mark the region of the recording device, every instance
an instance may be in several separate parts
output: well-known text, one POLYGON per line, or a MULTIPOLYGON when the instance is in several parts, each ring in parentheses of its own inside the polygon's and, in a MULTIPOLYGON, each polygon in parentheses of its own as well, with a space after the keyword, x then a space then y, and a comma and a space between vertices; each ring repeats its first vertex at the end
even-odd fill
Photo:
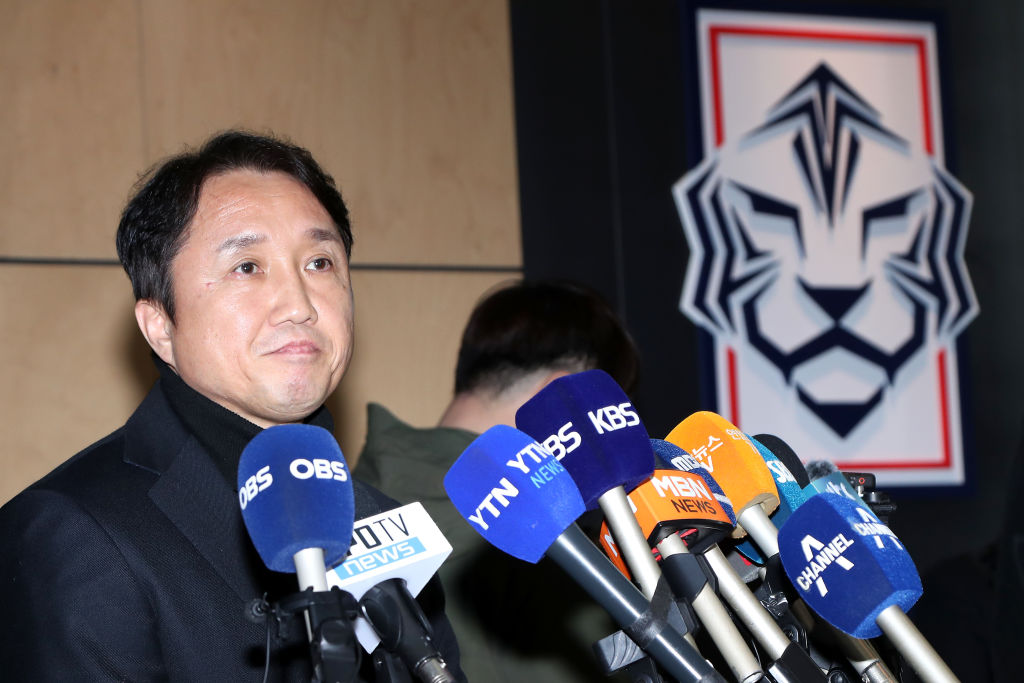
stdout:
POLYGON ((354 494, 347 466, 335 439, 327 430, 310 425, 290 424, 267 428, 251 440, 241 454, 238 471, 239 502, 244 522, 255 547, 266 566, 273 571, 296 574, 301 592, 269 606, 268 630, 276 622, 280 634, 286 633, 295 619, 303 616, 309 639, 315 682, 341 683, 355 680, 361 658, 352 623, 358 611, 354 597, 338 589, 327 590, 326 564, 340 561, 349 548, 354 520, 354 494))
POLYGON ((412 673, 425 682, 434 683, 453 680, 445 662, 433 642, 430 625, 414 596, 419 594, 451 552, 451 545, 420 503, 416 502, 356 521, 353 527, 352 542, 345 560, 327 572, 328 585, 344 590, 359 601, 360 614, 355 623, 355 633, 365 650, 374 654, 378 645, 399 657, 412 673))
POLYGON ((888 526, 897 507, 886 493, 875 489, 875 474, 863 472, 841 472, 833 462, 826 460, 820 460, 807 463, 806 469, 811 484, 817 491, 827 490, 847 497, 860 502, 888 526))
POLYGON ((677 681, 725 681, 666 620, 666 615, 653 610, 651 604, 601 553, 574 523, 586 508, 584 499, 572 477, 553 454, 528 435, 510 427, 499 425, 488 430, 471 443, 446 474, 444 484, 450 500, 476 531, 497 548, 524 561, 535 563, 546 556, 563 568, 591 597, 605 608, 620 627, 677 681))

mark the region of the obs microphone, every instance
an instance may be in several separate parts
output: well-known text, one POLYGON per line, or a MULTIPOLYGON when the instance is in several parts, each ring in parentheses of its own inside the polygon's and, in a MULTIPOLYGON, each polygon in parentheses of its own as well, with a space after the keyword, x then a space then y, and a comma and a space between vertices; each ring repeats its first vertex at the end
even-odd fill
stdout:
POLYGON ((245 525, 256 549, 266 566, 273 571, 297 574, 301 596, 283 601, 278 605, 289 617, 298 612, 305 612, 316 681, 352 681, 358 672, 360 655, 351 623, 357 611, 353 597, 339 590, 328 591, 325 565, 341 560, 349 548, 354 520, 354 493, 346 464, 334 437, 325 429, 309 425, 291 424, 267 428, 251 440, 241 454, 238 471, 239 500, 245 525))

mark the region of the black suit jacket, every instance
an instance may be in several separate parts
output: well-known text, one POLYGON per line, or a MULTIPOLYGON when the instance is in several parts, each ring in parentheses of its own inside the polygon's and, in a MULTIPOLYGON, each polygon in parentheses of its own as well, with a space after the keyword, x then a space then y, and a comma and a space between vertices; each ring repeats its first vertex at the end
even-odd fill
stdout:
MULTIPOLYGON (((158 383, 122 428, 81 452, 0 509, 0 679, 7 681, 107 680, 130 681, 262 681, 267 626, 245 618, 247 602, 269 591, 272 597, 297 591, 294 575, 269 573, 252 547, 240 515, 236 495, 200 444, 184 427, 167 402, 158 383)), ((271 680, 310 681, 309 651, 300 628, 296 640, 271 647, 271 680)), ((457 645, 443 614, 443 600, 437 592, 421 600, 431 618, 442 651, 458 671, 457 645)), ((394 506, 394 502, 368 486, 355 481, 356 520, 394 506)), ((372 669, 364 652, 364 673, 372 669)))

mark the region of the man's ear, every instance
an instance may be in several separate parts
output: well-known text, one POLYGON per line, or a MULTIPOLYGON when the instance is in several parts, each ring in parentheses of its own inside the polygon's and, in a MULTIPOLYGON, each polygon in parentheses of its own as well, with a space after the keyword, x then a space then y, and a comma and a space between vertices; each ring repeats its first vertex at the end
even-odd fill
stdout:
POLYGON ((173 368, 175 366, 173 348, 173 324, 162 305, 150 299, 141 299, 136 302, 134 311, 138 325, 143 335, 152 349, 162 360, 173 368))

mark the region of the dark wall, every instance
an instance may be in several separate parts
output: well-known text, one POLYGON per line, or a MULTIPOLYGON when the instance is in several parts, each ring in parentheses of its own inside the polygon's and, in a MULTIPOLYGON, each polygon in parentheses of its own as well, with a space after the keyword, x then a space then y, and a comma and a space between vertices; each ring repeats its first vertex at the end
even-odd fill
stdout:
MULTIPOLYGON (((525 272, 527 276, 564 275, 593 284, 612 301, 636 337, 645 361, 635 401, 653 437, 663 435, 682 418, 703 406, 699 388, 698 331, 677 309, 688 254, 669 188, 687 169, 686 131, 698 123, 684 116, 686 45, 681 4, 672 1, 564 0, 553 2, 511 0, 511 12, 525 272)), ((973 424, 974 453, 971 491, 927 497, 900 490, 893 525, 923 571, 959 553, 976 551, 997 537, 1006 514, 1008 496, 1021 482, 1007 481, 1022 436, 1024 365, 1018 355, 1024 347, 1024 325, 1018 323, 1024 273, 1017 263, 1024 250, 1022 219, 1024 88, 1024 4, 1008 0, 947 2, 786 3, 785 9, 891 13, 921 13, 941 19, 946 48, 944 68, 945 124, 952 133, 946 156, 949 168, 974 194, 975 202, 965 257, 982 310, 967 332, 967 371, 971 392, 966 411, 973 424)))

